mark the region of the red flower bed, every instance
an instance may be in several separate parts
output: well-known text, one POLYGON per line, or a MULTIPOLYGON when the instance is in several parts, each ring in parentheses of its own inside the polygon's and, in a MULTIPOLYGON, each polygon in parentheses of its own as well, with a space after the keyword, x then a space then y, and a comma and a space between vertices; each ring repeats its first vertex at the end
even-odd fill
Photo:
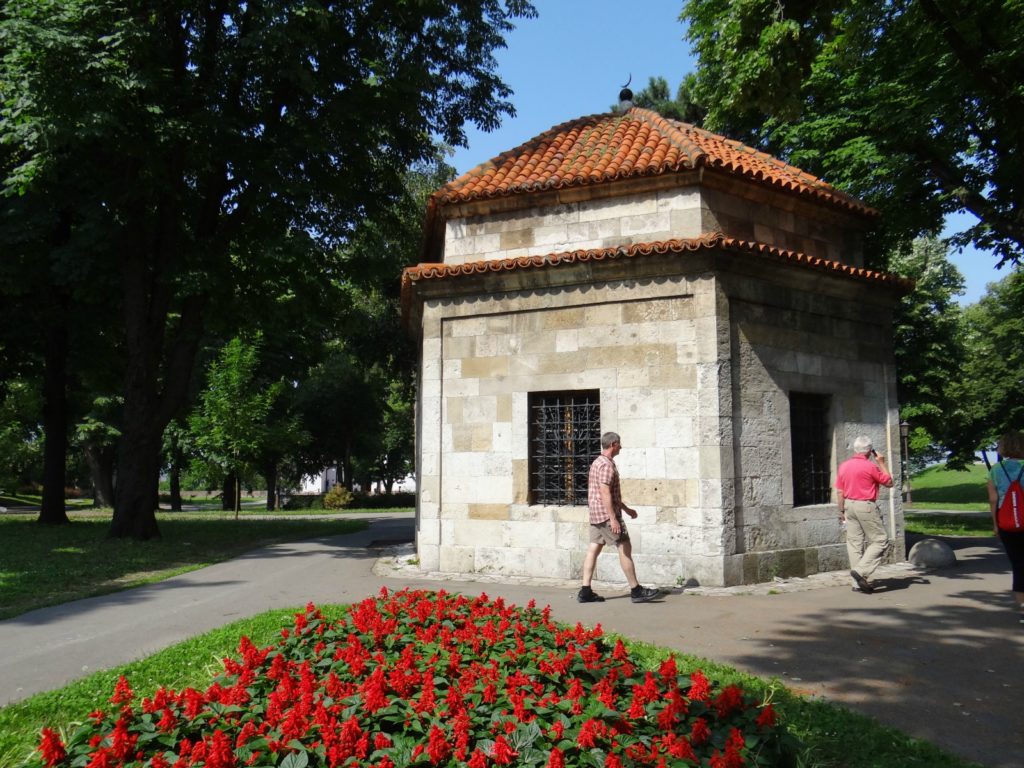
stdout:
POLYGON ((791 761, 793 744, 769 704, 762 706, 736 686, 717 688, 699 671, 684 678, 670 657, 656 673, 637 670, 621 642, 607 644, 600 629, 568 628, 550 621, 550 609, 518 608, 494 599, 409 590, 390 594, 383 589, 379 597, 354 605, 341 621, 329 624, 311 603, 274 646, 259 649, 243 636, 235 659, 224 660, 224 670, 205 691, 161 689, 137 702, 128 681, 121 677, 106 711, 93 712, 64 744, 53 730, 44 729, 37 757, 39 765, 84 768, 238 768, 242 766, 402 768, 406 766, 603 766, 708 766, 715 768, 782 765, 791 761))

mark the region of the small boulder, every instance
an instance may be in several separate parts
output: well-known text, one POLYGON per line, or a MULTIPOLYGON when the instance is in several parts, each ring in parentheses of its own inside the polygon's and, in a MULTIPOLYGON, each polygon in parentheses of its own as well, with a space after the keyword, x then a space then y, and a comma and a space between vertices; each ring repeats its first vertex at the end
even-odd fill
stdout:
POLYGON ((927 568, 937 568, 948 567, 956 563, 956 556, 952 548, 946 543, 940 540, 932 538, 926 538, 914 544, 908 555, 908 561, 917 566, 927 568))

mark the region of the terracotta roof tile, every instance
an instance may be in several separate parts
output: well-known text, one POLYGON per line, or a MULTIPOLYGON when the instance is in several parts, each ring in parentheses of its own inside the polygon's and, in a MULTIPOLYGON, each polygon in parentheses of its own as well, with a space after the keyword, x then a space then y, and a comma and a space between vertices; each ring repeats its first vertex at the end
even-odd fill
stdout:
POLYGON ((863 215, 874 216, 876 212, 857 199, 845 194, 818 178, 755 149, 683 122, 667 119, 650 110, 634 107, 621 114, 609 113, 579 118, 554 127, 533 139, 467 172, 435 193, 432 202, 442 205, 638 177, 692 170, 702 166, 741 176, 756 182, 806 195, 863 215))
POLYGON ((718 232, 704 234, 697 238, 679 239, 598 249, 576 250, 545 255, 478 261, 459 264, 424 263, 404 269, 402 280, 402 294, 403 316, 407 317, 411 299, 412 284, 422 281, 455 278, 462 276, 547 267, 612 259, 641 257, 653 254, 679 254, 707 249, 714 249, 752 255, 797 267, 824 271, 877 285, 889 286, 902 293, 909 293, 914 287, 914 281, 894 274, 854 266, 769 245, 727 237, 718 232))

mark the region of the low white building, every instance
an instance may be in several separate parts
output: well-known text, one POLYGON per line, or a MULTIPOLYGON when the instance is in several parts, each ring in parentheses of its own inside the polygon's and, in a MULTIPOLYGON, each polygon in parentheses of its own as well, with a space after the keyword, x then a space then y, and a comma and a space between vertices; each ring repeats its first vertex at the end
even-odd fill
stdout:
MULTIPOLYGON (((403 274, 403 301, 407 324, 421 341, 417 427, 417 550, 422 567, 432 570, 578 579, 587 541, 586 476, 604 430, 621 433, 624 448, 618 459, 624 499, 640 513, 630 524, 635 560, 644 579, 663 584, 733 585, 849 567, 830 486, 854 436, 866 432, 900 471, 891 311, 910 282, 863 267, 862 234, 876 212, 823 182, 760 152, 642 108, 570 120, 480 166, 435 193, 429 207, 423 261, 403 274)), ((896 546, 891 557, 903 560, 902 513, 897 495, 881 497, 896 546)), ((599 561, 598 579, 622 580, 613 553, 599 561)))

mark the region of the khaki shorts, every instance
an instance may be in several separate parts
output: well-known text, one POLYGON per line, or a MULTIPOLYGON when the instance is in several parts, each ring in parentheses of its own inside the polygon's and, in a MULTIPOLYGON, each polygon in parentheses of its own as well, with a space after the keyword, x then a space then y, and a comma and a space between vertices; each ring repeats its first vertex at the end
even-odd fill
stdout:
POLYGON ((629 540, 629 535, 624 521, 620 523, 621 531, 619 535, 614 534, 609 521, 603 523, 590 525, 590 543, 606 544, 616 546, 620 543, 629 540))

